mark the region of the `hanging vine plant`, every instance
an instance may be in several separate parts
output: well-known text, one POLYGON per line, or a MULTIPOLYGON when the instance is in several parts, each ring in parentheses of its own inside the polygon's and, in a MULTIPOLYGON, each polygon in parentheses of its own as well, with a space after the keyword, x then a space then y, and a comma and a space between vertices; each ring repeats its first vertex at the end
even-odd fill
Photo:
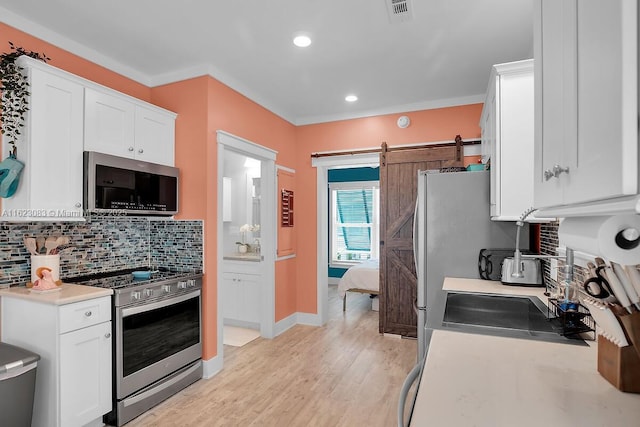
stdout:
POLYGON ((22 68, 16 64, 17 58, 23 55, 46 62, 51 59, 44 54, 27 50, 21 47, 16 47, 13 43, 9 41, 11 52, 0 54, 0 76, 1 110, 0 118, 1 132, 6 141, 11 147, 11 157, 16 158, 16 142, 18 139, 25 121, 25 115, 28 110, 29 95, 30 95, 28 82, 22 73, 22 68))

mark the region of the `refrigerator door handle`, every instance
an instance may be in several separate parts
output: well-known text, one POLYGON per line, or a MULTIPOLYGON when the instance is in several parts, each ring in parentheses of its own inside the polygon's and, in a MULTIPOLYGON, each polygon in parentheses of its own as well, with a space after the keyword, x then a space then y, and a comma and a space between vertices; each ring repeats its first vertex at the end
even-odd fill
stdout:
POLYGON ((417 256, 418 248, 418 241, 417 243, 418 237, 417 233, 418 211, 418 199, 416 199, 412 228, 413 246, 413 253, 414 263, 416 270, 416 274, 417 276, 418 264, 417 256))

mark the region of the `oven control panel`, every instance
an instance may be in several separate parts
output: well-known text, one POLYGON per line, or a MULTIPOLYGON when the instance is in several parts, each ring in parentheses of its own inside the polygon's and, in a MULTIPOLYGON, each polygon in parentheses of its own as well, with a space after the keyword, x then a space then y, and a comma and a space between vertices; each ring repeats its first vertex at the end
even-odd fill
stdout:
POLYGON ((146 282, 137 286, 115 289, 114 299, 116 307, 131 305, 135 305, 156 300, 160 300, 170 298, 195 291, 202 288, 202 275, 190 276, 183 278, 159 281, 157 282, 146 282))

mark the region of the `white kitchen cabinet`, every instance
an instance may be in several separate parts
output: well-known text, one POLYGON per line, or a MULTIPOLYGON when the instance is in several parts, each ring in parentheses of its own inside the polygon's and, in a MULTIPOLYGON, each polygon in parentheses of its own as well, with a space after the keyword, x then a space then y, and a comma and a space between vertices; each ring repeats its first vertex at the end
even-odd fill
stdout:
POLYGON ((60 394, 65 397, 61 401, 61 426, 83 425, 111 410, 111 387, 104 386, 111 383, 111 322, 109 321, 72 332, 60 335, 60 394))
POLYGON ((223 316, 226 324, 248 327, 259 327, 261 320, 261 288, 259 285, 260 276, 255 274, 248 274, 233 272, 223 272, 223 289, 222 296, 223 316))
POLYGON ((65 427, 82 426, 97 420, 112 409, 112 375, 111 297, 107 296, 61 305, 46 303, 3 295, 1 308, 2 314, 2 340, 37 353, 41 356, 37 369, 32 426, 58 426, 65 427))
MULTIPOLYGON (((22 137, 17 143, 17 159, 25 164, 18 188, 13 196, 2 200, 2 220, 44 220, 48 221, 61 220, 83 220, 82 204, 83 200, 83 86, 69 77, 66 73, 31 58, 21 56, 17 63, 23 68, 29 82, 31 92, 28 111, 22 137)), ((10 147, 5 142, 4 151, 7 155, 10 147)))
POLYGON ((85 89, 85 136, 84 150, 92 151, 172 166, 174 165, 175 122, 175 114, 150 105, 138 102, 127 96, 114 91, 91 89, 85 89))
POLYGON ((491 71, 489 83, 480 123, 482 130, 482 147, 489 147, 487 151, 489 159, 482 159, 486 162, 490 161, 490 179, 491 183, 490 212, 492 220, 517 221, 525 211, 533 206, 533 182, 534 118, 534 90, 533 59, 509 63, 494 65, 491 71))
POLYGON ((129 101, 109 93, 88 88, 85 92, 85 123, 84 150, 89 151, 95 151, 118 156, 132 157, 134 153, 134 137, 135 105, 129 101))
POLYGON ((596 0, 537 0, 535 4, 534 34, 535 82, 535 207, 544 208, 542 213, 562 216, 636 212, 640 209, 639 185, 638 114, 638 8, 636 0, 613 0, 604 2, 596 0))
POLYGON ((175 115, 149 108, 147 108, 137 105, 135 111, 135 144, 136 148, 135 157, 145 161, 173 166, 174 164, 175 142, 175 115))

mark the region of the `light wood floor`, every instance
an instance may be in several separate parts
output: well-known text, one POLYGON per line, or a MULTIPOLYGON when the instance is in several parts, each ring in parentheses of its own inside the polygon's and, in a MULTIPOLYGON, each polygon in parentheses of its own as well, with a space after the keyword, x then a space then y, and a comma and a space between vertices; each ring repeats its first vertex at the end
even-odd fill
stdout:
POLYGON ((415 363, 416 355, 416 341, 378 334, 378 312, 370 310, 371 304, 368 295, 348 293, 346 314, 342 312, 342 301, 338 298, 335 286, 330 286, 329 322, 323 327, 297 325, 272 340, 259 338, 242 347, 225 346, 225 365, 223 370, 211 379, 201 380, 130 422, 126 427, 143 426, 347 426, 395 426, 398 397, 402 382, 415 363))

